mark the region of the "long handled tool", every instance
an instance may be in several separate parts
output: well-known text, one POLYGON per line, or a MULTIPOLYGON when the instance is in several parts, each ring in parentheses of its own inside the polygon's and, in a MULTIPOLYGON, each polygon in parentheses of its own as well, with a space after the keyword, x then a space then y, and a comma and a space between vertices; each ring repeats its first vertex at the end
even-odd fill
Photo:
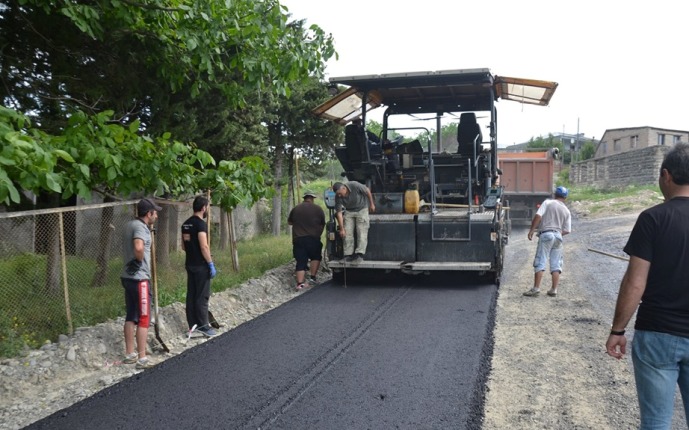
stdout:
MULTIPOLYGON (((211 198, 210 190, 208 190, 207 195, 209 206, 207 218, 207 242, 210 250, 211 240, 211 210, 210 206, 211 198)), ((222 326, 217 320, 209 309, 208 314, 209 325, 216 329, 220 329, 222 326)), ((230 225, 229 228, 233 228, 230 225)))
POLYGON ((600 254, 619 259, 625 261, 629 261, 629 259, 628 257, 620 256, 602 251, 590 248, 588 248, 588 251, 594 252, 600 254))
POLYGON ((157 258, 155 252, 155 230, 151 230, 151 265, 153 289, 154 303, 153 310, 154 320, 154 327, 155 337, 165 352, 170 352, 170 350, 162 339, 160 333, 160 316, 158 310, 159 307, 157 281, 156 262, 157 258))

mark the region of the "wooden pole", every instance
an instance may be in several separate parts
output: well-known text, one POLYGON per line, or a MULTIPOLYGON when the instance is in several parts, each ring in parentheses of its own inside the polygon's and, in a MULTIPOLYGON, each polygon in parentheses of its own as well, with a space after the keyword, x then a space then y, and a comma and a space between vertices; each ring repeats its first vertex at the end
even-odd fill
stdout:
POLYGON ((227 216, 228 229, 230 245, 230 249, 233 267, 234 271, 237 272, 240 270, 239 263, 237 246, 234 229, 233 212, 232 210, 226 212, 227 216))
POLYGON ((620 256, 602 251, 590 248, 588 248, 588 251, 594 252, 600 254, 619 259, 625 261, 629 261, 629 259, 628 257, 620 256))
POLYGON ((61 211, 59 214, 59 233, 61 256, 62 275, 64 295, 65 301, 66 315, 68 327, 68 331, 70 335, 73 334, 73 324, 72 320, 68 286, 66 262, 66 256, 64 232, 63 221, 63 214, 61 211))

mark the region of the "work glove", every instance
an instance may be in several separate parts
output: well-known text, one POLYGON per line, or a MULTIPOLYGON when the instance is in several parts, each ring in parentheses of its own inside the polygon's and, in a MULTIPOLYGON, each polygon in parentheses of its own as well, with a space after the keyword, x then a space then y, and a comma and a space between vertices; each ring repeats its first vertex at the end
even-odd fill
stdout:
POLYGON ((136 259, 132 259, 126 264, 125 269, 126 273, 131 276, 135 275, 138 272, 142 265, 142 263, 136 259))
POLYGON ((211 279, 215 277, 217 273, 217 271, 213 262, 209 262, 211 263, 208 263, 209 268, 210 276, 211 279))

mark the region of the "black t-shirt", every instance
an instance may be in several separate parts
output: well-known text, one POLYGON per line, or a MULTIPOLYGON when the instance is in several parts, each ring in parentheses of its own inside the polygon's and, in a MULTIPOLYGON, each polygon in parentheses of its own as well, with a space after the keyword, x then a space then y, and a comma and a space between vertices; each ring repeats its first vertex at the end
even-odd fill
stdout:
POLYGON ((323 209, 319 206, 313 203, 307 202, 303 202, 293 208, 288 217, 288 221, 292 224, 293 228, 292 233, 293 239, 300 237, 308 236, 320 238, 325 225, 325 215, 323 209))
POLYGON ((689 197, 676 197, 664 203, 648 209, 640 214, 624 249, 627 254, 643 259, 651 263, 646 288, 636 316, 635 329, 666 333, 689 338, 689 197))
POLYGON ((198 235, 201 231, 207 234, 207 223, 197 216, 192 216, 183 223, 181 228, 182 238, 184 242, 184 246, 186 253, 185 266, 207 266, 207 262, 201 252, 198 235))

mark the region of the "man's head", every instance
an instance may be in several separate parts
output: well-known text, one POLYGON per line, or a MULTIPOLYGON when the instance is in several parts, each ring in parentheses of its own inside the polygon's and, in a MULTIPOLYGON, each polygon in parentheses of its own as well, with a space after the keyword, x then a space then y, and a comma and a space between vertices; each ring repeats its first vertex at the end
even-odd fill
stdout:
POLYGON ((303 198, 304 201, 308 201, 313 202, 313 201, 317 196, 312 192, 308 191, 304 193, 303 198))
POLYGON ((207 212, 206 212, 208 205, 209 201, 208 200, 205 196, 201 195, 197 196, 194 200, 192 206, 194 213, 196 213, 204 211, 203 218, 207 218, 207 212))
POLYGON ((555 197, 558 198, 566 199, 568 196, 568 190, 566 187, 562 186, 558 186, 555 190, 555 197))
POLYGON ((137 217, 145 220, 148 225, 152 224, 156 221, 157 217, 157 212, 163 209, 157 205, 156 205, 154 201, 148 198, 145 198, 140 200, 137 204, 137 217))
POLYGON ((683 143, 678 143, 666 154, 660 169, 659 185, 664 196, 668 199, 673 197, 675 193, 674 187, 682 187, 689 186, 689 144, 683 143))
POLYGON ((335 182, 332 187, 333 191, 339 196, 343 197, 348 195, 349 190, 343 183, 339 182, 335 182))

